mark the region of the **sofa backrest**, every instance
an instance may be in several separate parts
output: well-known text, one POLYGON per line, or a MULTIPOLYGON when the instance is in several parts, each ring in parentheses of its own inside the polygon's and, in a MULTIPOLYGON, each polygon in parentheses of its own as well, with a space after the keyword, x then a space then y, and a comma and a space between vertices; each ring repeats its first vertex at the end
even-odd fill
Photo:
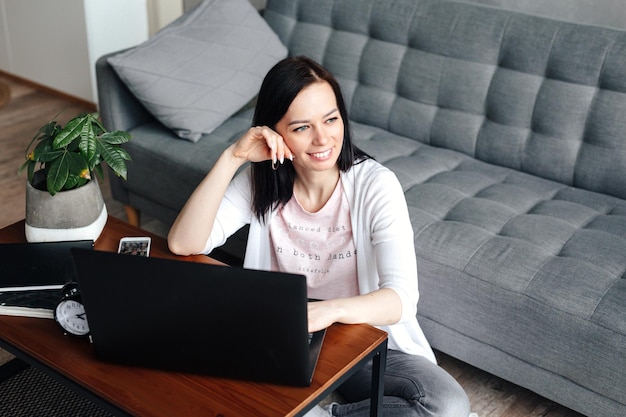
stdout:
POLYGON ((352 121, 379 127, 430 145, 456 150, 486 162, 508 167, 569 185, 626 198, 626 32, 564 22, 481 6, 438 0, 269 0, 264 16, 293 55, 307 55, 325 65, 340 81, 352 121))

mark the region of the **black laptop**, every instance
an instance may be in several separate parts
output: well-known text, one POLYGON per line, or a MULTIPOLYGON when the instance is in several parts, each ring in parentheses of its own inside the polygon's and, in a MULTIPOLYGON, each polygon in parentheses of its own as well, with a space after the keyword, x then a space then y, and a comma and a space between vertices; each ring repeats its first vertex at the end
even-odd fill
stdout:
POLYGON ((74 266, 70 249, 76 247, 89 249, 93 248, 94 242, 90 240, 81 240, 77 241, 46 242, 32 243, 8 243, 0 244, 0 292, 11 291, 24 291, 61 289, 65 283, 76 280, 74 266))
POLYGON ((262 271, 166 259, 121 255, 109 252, 81 250, 72 251, 96 356, 102 360, 129 365, 247 380, 302 386, 310 385, 320 351, 325 331, 309 334, 307 327, 307 301, 306 278, 301 275, 262 271))

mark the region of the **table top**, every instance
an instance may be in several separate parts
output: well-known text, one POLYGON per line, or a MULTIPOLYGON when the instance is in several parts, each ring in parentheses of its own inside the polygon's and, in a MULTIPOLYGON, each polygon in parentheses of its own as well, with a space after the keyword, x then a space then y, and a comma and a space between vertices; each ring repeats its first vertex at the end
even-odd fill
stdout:
MULTIPOLYGON (((0 339, 12 352, 52 371, 57 377, 64 378, 129 414, 145 416, 199 415, 232 416, 248 415, 263 416, 290 416, 299 414, 309 403, 322 399, 321 394, 336 384, 345 373, 365 358, 369 357, 386 342, 387 333, 368 325, 333 325, 328 329, 311 387, 295 387, 165 371, 112 364, 97 360, 87 339, 65 336, 52 320, 24 317, 0 316, 0 339)), ((165 239, 142 230, 110 216, 105 229, 95 245, 96 250, 116 250, 120 238, 126 236, 152 236, 151 256, 181 259, 196 262, 217 263, 205 256, 179 257, 168 252, 165 239)), ((16 242, 25 241, 23 220, 0 231, 0 242, 16 242)))
MULTIPOLYGON (((168 248, 166 239, 109 215, 106 225, 98 239, 95 242, 94 246, 96 250, 116 252, 119 244, 119 240, 123 237, 139 237, 148 236, 152 238, 150 254, 153 257, 165 258, 214 264, 222 264, 222 263, 205 255, 181 256, 176 255, 170 252, 168 248)), ((25 242, 25 221, 21 220, 0 230, 0 243, 25 242)))

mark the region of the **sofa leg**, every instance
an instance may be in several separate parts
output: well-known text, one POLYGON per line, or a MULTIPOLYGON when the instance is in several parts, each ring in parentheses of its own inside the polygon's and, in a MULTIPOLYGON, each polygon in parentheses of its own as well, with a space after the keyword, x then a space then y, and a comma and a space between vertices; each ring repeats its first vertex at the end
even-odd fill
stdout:
POLYGON ((131 225, 139 227, 140 225, 140 214, 139 210, 129 205, 125 205, 124 207, 127 217, 128 221, 131 225))

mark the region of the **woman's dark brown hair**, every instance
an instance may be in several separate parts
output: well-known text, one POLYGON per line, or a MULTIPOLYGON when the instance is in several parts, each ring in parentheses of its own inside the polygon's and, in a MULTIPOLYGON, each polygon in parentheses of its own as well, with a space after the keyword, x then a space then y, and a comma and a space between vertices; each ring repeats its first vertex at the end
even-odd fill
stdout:
MULTIPOLYGON (((330 85, 334 92, 339 112, 344 123, 344 133, 342 149, 337 162, 339 169, 345 173, 352 165, 370 157, 352 144, 348 120, 348 115, 339 84, 333 75, 322 66, 310 58, 302 56, 285 58, 278 63, 266 74, 259 92, 253 120, 253 126, 267 126, 275 130, 277 124, 283 117, 296 96, 306 87, 316 82, 325 81, 330 85)), ((277 170, 273 170, 271 160, 252 164, 253 202, 253 211, 259 220, 264 220, 267 213, 280 205, 284 204, 290 200, 293 194, 293 186, 296 174, 291 161, 287 160, 277 170)))

